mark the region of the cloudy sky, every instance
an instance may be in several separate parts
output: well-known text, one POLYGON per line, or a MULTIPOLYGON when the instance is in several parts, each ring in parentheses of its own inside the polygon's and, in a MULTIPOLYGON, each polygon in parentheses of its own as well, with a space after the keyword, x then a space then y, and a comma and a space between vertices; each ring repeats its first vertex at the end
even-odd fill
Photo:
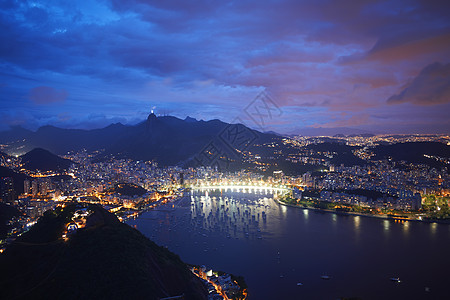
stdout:
POLYGON ((188 116, 206 120, 218 118, 228 122, 238 120, 253 126, 248 107, 256 104, 255 99, 263 90, 276 110, 264 122, 264 129, 293 134, 303 128, 318 128, 351 127, 376 132, 450 132, 450 1, 389 1, 351 0, 329 1, 149 1, 145 0, 21 1, 2 0, 0 7, 0 131, 12 125, 21 125, 32 130, 47 124, 69 128, 99 128, 114 122, 134 124, 146 118, 152 107, 158 115, 168 114, 183 118, 188 116))

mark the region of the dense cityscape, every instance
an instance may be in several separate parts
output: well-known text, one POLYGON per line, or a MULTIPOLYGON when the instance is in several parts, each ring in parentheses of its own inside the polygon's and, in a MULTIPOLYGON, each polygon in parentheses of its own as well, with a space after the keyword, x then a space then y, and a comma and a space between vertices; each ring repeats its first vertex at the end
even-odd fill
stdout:
MULTIPOLYGON (((329 209, 340 212, 358 213, 382 217, 397 217, 404 220, 426 220, 432 222, 445 222, 450 216, 449 212, 450 178, 448 171, 449 165, 448 158, 432 158, 442 161, 445 165, 441 169, 422 164, 381 160, 370 163, 370 149, 382 140, 391 143, 426 141, 439 141, 450 144, 449 136, 419 136, 395 137, 341 138, 345 143, 362 147, 354 152, 357 156, 367 161, 366 165, 358 166, 333 165, 330 161, 336 153, 328 151, 305 150, 301 148, 308 145, 324 143, 324 138, 302 138, 284 139, 282 143, 295 145, 299 150, 297 154, 290 154, 286 160, 303 163, 308 166, 319 166, 319 171, 310 171, 293 176, 285 175, 282 170, 274 171, 270 174, 243 170, 236 172, 222 171, 212 167, 184 168, 178 167, 159 167, 156 162, 125 159, 112 159, 107 162, 95 162, 94 158, 97 153, 79 152, 67 154, 63 157, 75 163, 63 173, 23 170, 20 157, 1 156, 1 165, 29 177, 23 181, 24 191, 20 196, 15 194, 12 177, 2 177, 2 201, 18 208, 23 214, 10 220, 10 227, 7 239, 2 241, 3 247, 34 224, 44 212, 66 202, 76 201, 90 203, 99 203, 122 220, 138 216, 142 212, 172 200, 182 197, 185 191, 193 187, 214 186, 284 187, 289 191, 280 197, 281 202, 315 209, 329 209)), ((262 157, 247 152, 246 157, 262 157)), ((261 166, 256 161, 255 166, 261 166)))
POLYGON ((450 2, 441 0, 333 1, 226 1, 94 0, 74 1, 8 0, 0 2, 0 247, 0 299, 107 299, 196 300, 335 299, 344 300, 409 299, 431 300, 448 298, 450 227, 450 2))

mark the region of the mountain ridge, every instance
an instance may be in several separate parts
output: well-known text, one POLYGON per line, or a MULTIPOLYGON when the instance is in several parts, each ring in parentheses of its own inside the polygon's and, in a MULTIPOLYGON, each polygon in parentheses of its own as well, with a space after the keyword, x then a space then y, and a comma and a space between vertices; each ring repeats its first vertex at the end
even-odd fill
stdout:
MULTIPOLYGON (((175 165, 193 160, 209 143, 219 140, 219 135, 232 126, 251 137, 258 137, 259 141, 281 140, 281 137, 271 133, 262 133, 244 126, 226 123, 217 119, 206 121, 189 118, 183 120, 173 116, 164 116, 158 117, 152 113, 147 119, 135 125, 124 125, 120 123, 111 124, 103 128, 87 130, 83 129, 65 129, 49 125, 41 127, 35 132, 27 132, 27 137, 10 145, 6 152, 15 154, 19 151, 27 152, 35 148, 43 148, 55 154, 64 154, 70 151, 78 151, 84 149, 89 151, 104 150, 99 159, 112 155, 118 158, 128 158, 142 160, 153 160, 164 166, 169 165, 175 165)), ((0 142, 7 141, 8 134, 0 134, 0 142)), ((231 143, 222 147, 224 151, 231 143)))

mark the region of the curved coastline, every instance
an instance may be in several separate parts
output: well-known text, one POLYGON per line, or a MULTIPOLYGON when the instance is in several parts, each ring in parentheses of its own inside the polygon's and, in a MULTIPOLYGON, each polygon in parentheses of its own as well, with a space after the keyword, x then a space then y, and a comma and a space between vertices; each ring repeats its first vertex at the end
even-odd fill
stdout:
POLYGON ((332 213, 337 215, 350 216, 358 216, 376 218, 386 220, 396 220, 407 221, 427 223, 434 223, 450 225, 450 220, 432 220, 424 219, 426 220, 396 218, 385 215, 374 215, 352 212, 340 212, 332 210, 310 207, 306 207, 297 205, 289 204, 274 198, 274 199, 278 204, 290 207, 311 210, 319 212, 332 213))

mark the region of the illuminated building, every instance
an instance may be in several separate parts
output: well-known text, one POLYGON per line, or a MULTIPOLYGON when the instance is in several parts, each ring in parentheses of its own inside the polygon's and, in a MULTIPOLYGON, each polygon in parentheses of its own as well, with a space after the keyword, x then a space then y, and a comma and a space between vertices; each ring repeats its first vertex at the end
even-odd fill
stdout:
POLYGON ((4 177, 0 178, 0 198, 1 198, 3 202, 13 202, 15 197, 14 186, 13 178, 9 177, 4 177))
POLYGON ((30 180, 25 180, 24 183, 24 194, 28 194, 29 193, 31 188, 31 184, 30 180))
POLYGON ((284 171, 278 170, 277 171, 273 171, 273 181, 276 183, 281 183, 284 175, 283 172, 284 171))
POLYGON ((38 180, 33 180, 31 184, 31 189, 33 197, 34 196, 38 194, 39 190, 38 187, 39 189, 39 185, 37 181, 38 180))

